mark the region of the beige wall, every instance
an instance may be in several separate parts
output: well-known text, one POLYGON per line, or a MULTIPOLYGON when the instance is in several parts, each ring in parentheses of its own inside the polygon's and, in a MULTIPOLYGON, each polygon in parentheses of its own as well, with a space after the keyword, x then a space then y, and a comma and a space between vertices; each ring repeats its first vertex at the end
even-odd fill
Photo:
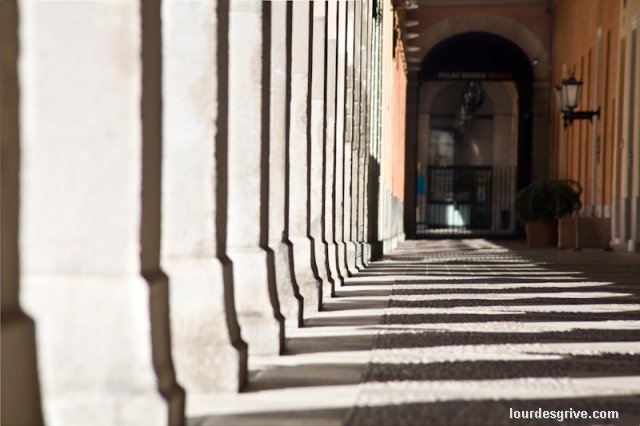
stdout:
POLYGON ((575 121, 571 127, 563 128, 558 106, 554 104, 551 111, 552 133, 552 155, 550 159, 553 177, 570 178, 580 182, 584 189, 583 200, 585 207, 583 214, 595 214, 612 219, 612 242, 636 251, 640 237, 640 164, 637 153, 640 149, 640 117, 638 113, 640 100, 640 44, 637 27, 640 10, 640 0, 561 0, 554 9, 552 83, 557 84, 572 73, 583 82, 583 91, 578 110, 594 110, 600 107, 600 118, 591 123, 587 120, 575 121))
MULTIPOLYGON (((403 219, 405 179, 405 150, 406 138, 405 134, 407 77, 406 64, 402 41, 399 37, 394 45, 394 27, 399 21, 393 17, 393 12, 383 15, 382 44, 382 66, 381 121, 382 125, 381 134, 381 162, 380 213, 381 217, 379 231, 383 240, 393 238, 403 234, 403 219)), ((386 0, 384 6, 385 10, 393 10, 392 1, 386 0)))
POLYGON ((565 0, 560 2, 554 10, 552 88, 573 73, 584 82, 582 96, 579 109, 592 110, 600 106, 601 110, 600 120, 592 124, 588 121, 577 121, 569 128, 563 128, 562 119, 555 101, 555 94, 551 93, 553 104, 551 118, 553 132, 552 163, 552 175, 559 178, 570 178, 580 182, 584 189, 583 202, 593 206, 594 200, 590 190, 592 185, 593 131, 597 132, 600 139, 600 155, 598 159, 596 172, 597 190, 595 194, 595 205, 610 207, 612 198, 612 176, 616 107, 615 103, 618 69, 619 1, 579 0, 565 0))

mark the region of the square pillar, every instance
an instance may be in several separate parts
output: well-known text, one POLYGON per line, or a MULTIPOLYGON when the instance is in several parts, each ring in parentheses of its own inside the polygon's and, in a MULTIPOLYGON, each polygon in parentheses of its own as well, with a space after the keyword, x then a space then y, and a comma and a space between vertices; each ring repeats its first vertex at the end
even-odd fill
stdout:
POLYGON ((288 188, 289 192, 288 215, 288 237, 293 249, 294 275, 304 301, 305 314, 319 310, 322 297, 321 281, 315 275, 316 268, 312 250, 313 241, 310 237, 309 221, 310 217, 309 201, 309 167, 308 163, 310 123, 309 110, 311 95, 309 88, 312 23, 312 12, 309 2, 302 1, 292 3, 292 28, 291 69, 290 124, 287 150, 288 162, 288 188))
POLYGON ((351 194, 350 222, 351 226, 351 250, 350 257, 353 257, 353 266, 352 273, 355 273, 363 269, 362 260, 362 247, 360 243, 360 216, 359 214, 361 182, 361 146, 362 142, 361 137, 361 112, 362 94, 361 90, 363 66, 362 55, 363 31, 362 18, 363 2, 355 2, 354 11, 353 84, 352 89, 353 94, 352 121, 351 172, 351 184, 350 188, 351 194))
POLYGON ((2 210, 0 217, 1 251, 1 339, 1 401, 2 409, 0 423, 10 425, 31 425, 43 423, 36 353, 35 328, 33 320, 23 312, 20 301, 19 215, 20 211, 20 140, 18 72, 17 68, 18 56, 18 10, 16 1, 0 2, 0 40, 2 68, 0 70, 0 85, 2 92, 0 99, 1 181, 0 195, 2 210))
POLYGON ((218 390, 239 390, 246 380, 247 366, 246 344, 241 340, 233 300, 232 283, 224 281, 224 266, 218 258, 217 237, 224 231, 216 228, 217 215, 227 215, 219 206, 224 203, 225 191, 217 191, 219 159, 216 144, 226 143, 225 104, 218 101, 220 92, 226 90, 226 61, 219 62, 222 53, 226 54, 226 26, 228 19, 228 9, 218 6, 217 0, 163 1, 163 113, 162 214, 162 265, 169 277, 170 285, 173 350, 178 380, 190 392, 218 390))
POLYGON ((288 62, 291 54, 292 26, 292 5, 287 2, 272 2, 271 5, 270 98, 269 183, 269 230, 268 245, 274 259, 272 259, 281 313, 284 317, 286 326, 301 326, 303 319, 303 299, 294 278, 291 247, 287 244, 288 226, 286 206, 290 199, 289 188, 286 181, 287 143, 287 118, 290 77, 288 62))
POLYGON ((324 156, 325 138, 325 100, 326 60, 325 56, 326 30, 326 11, 327 3, 323 0, 314 0, 313 5, 313 31, 312 40, 311 101, 309 157, 309 183, 310 219, 309 228, 310 236, 313 241, 312 249, 317 270, 317 276, 322 282, 322 294, 329 297, 333 292, 333 280, 328 267, 326 253, 326 246, 323 240, 324 229, 326 225, 323 219, 323 211, 326 200, 323 193, 324 185, 324 172, 326 165, 324 156))
POLYGON ((358 258, 362 268, 368 263, 370 256, 370 246, 368 242, 367 229, 368 172, 369 150, 369 133, 370 123, 369 119, 370 67, 370 41, 371 29, 370 24, 369 1, 364 1, 361 6, 362 21, 361 26, 361 41, 360 45, 361 65, 360 92, 360 119, 359 180, 358 203, 358 242, 360 249, 360 254, 358 258))
POLYGON ((21 124, 22 150, 21 191, 22 196, 21 225, 22 280, 25 306, 38 323, 37 340, 45 418, 49 424, 84 425, 96 423, 96 412, 104 424, 175 424, 184 422, 184 395, 174 377, 169 336, 168 280, 159 266, 160 236, 161 85, 160 5, 152 2, 57 2, 21 1, 21 60, 20 77, 23 96, 21 124))
POLYGON ((268 60, 270 49, 268 42, 270 29, 269 4, 257 0, 229 2, 228 113, 228 140, 227 151, 228 165, 227 243, 226 252, 233 264, 233 282, 236 308, 243 338, 249 346, 249 354, 279 354, 284 346, 284 320, 280 313, 276 284, 268 260, 269 164, 268 160, 269 140, 269 64, 268 60))
POLYGON ((333 186, 335 194, 334 208, 333 210, 335 227, 334 232, 334 239, 336 246, 336 262, 339 275, 343 280, 348 274, 346 263, 346 253, 344 217, 345 204, 344 200, 345 190, 345 144, 346 96, 346 69, 347 35, 347 1, 338 1, 337 56, 336 83, 336 96, 335 167, 335 173, 333 186))
POLYGON ((356 195, 354 186, 357 181, 357 153, 354 163, 354 151, 357 152, 357 144, 355 140, 356 128, 355 118, 357 109, 355 97, 356 89, 355 75, 357 71, 354 57, 358 49, 355 41, 357 13, 356 15, 357 2, 347 2, 347 9, 346 79, 345 123, 344 174, 344 211, 343 215, 345 250, 345 259, 348 275, 357 274, 356 261, 356 239, 355 228, 356 216, 354 210, 356 195))
POLYGON ((324 189, 323 193, 324 203, 323 220, 325 225, 323 238, 328 269, 333 280, 332 293, 336 286, 342 285, 343 278, 340 273, 337 258, 337 246, 335 240, 335 223, 334 214, 337 196, 335 189, 336 170, 337 166, 336 161, 337 157, 336 148, 336 100, 337 78, 337 54, 338 2, 329 2, 327 12, 327 41, 326 104, 324 156, 325 160, 324 177, 324 189))

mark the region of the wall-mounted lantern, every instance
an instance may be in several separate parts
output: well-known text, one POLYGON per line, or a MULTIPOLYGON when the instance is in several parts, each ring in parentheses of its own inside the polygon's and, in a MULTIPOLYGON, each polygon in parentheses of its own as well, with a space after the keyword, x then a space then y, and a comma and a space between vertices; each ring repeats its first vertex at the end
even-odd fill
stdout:
POLYGON ((473 118, 474 112, 482 106, 484 100, 485 94, 482 84, 478 81, 472 81, 467 84, 463 94, 463 101, 456 119, 455 128, 462 131, 465 125, 473 118))
POLYGON ((598 107, 596 111, 575 111, 579 103, 582 90, 582 82, 576 79, 573 74, 567 79, 562 80, 561 85, 556 87, 556 94, 558 103, 564 122, 564 127, 570 126, 574 120, 581 120, 585 119, 592 120, 594 116, 600 117, 600 107, 598 107))

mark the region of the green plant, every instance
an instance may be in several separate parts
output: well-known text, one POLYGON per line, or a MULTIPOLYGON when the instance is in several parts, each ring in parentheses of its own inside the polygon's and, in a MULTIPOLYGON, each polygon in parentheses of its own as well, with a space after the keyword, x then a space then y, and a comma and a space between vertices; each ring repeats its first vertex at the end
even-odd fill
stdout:
POLYGON ((580 196, 582 192, 582 188, 578 182, 571 180, 559 180, 543 179, 534 182, 520 191, 515 198, 515 212, 518 219, 521 223, 543 222, 547 222, 568 216, 582 207, 580 196))

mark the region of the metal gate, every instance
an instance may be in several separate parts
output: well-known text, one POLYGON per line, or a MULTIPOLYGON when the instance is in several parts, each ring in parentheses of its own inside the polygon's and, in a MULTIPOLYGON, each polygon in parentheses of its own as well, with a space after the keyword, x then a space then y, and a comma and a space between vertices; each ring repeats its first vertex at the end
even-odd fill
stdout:
POLYGON ((427 166, 418 171, 417 198, 417 235, 430 235, 505 236, 513 233, 515 225, 512 209, 515 178, 514 168, 485 166, 427 166))

